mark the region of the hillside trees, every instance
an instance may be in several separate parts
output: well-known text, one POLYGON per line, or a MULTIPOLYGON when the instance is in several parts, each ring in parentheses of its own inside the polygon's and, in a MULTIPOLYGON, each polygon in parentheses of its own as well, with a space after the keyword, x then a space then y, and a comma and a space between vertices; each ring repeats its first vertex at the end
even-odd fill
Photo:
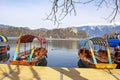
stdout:
POLYGON ((0 34, 5 35, 9 37, 17 37, 21 34, 19 33, 26 34, 38 35, 50 38, 50 36, 53 38, 82 38, 86 37, 86 33, 87 34, 84 30, 83 32, 82 30, 77 32, 77 34, 74 32, 73 28, 62 28, 58 29, 48 30, 38 29, 32 30, 28 28, 18 27, 5 27, 7 28, 1 27, 0 30, 0 34), (73 31, 71 31, 72 29, 73 31))

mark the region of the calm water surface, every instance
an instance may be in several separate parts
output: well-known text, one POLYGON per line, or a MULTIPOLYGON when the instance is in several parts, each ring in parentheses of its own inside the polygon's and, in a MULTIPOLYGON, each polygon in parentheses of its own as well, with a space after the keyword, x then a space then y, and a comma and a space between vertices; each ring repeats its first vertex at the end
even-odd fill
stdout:
MULTIPOLYGON (((48 58, 46 58, 47 60, 47 66, 54 67, 61 67, 74 68, 78 67, 77 62, 78 64, 79 58, 77 52, 78 54, 78 41, 76 40, 48 40, 48 58)), ((14 53, 16 45, 16 41, 14 40, 13 42, 13 40, 9 42, 10 48, 10 52, 9 50, 10 56, 9 60, 13 58, 14 53)), ((7 61, 7 62, 4 63, 7 64, 5 63, 9 64, 9 61, 7 61)), ((21 48, 22 46, 22 50, 24 48, 22 44, 21 48)))

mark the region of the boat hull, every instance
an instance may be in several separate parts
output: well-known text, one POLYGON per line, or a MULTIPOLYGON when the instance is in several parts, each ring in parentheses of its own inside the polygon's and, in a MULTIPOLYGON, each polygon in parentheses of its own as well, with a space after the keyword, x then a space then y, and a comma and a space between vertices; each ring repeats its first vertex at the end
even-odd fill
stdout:
POLYGON ((92 67, 99 68, 104 68, 111 69, 115 69, 117 66, 117 64, 110 64, 98 63, 100 64, 96 64, 92 67))
POLYGON ((33 66, 38 62, 36 61, 32 61, 34 62, 30 61, 32 62, 24 61, 20 61, 14 60, 10 60, 10 63, 13 65, 24 65, 29 66, 33 66))
MULTIPOLYGON (((103 63, 105 62, 94 64, 91 58, 89 56, 89 58, 84 55, 81 53, 79 53, 80 60, 84 66, 90 68, 88 67, 95 68, 102 68, 100 69, 108 68, 113 69, 117 67, 117 64, 111 63, 113 64, 105 63, 107 62, 103 63)), ((97 61, 99 60, 97 59, 96 57, 97 61)))
POLYGON ((80 59, 78 63, 78 65, 81 69, 81 67, 88 68, 99 68, 97 69, 101 68, 99 69, 106 69, 104 68, 111 69, 115 69, 117 65, 118 64, 106 64, 102 63, 96 64, 92 64, 81 59, 80 59))
POLYGON ((27 61, 23 60, 24 61, 11 60, 10 61, 11 64, 14 65, 20 65, 33 66, 47 66, 47 61, 45 57, 43 58, 42 58, 38 60, 34 61, 29 61, 31 62, 27 61))

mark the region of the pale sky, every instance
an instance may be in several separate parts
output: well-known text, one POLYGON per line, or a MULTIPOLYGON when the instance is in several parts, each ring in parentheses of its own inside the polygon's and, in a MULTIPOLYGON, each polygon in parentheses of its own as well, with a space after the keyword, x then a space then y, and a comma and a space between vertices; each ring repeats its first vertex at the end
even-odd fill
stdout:
MULTIPOLYGON (((51 4, 50 0, 0 0, 0 24, 11 25, 11 26, 22 27, 28 27, 32 29, 43 28, 51 29, 56 28, 58 27, 52 23, 54 22, 49 21, 45 21, 42 19, 44 19, 48 16, 45 14, 49 14, 52 6, 52 2, 51 4)), ((72 26, 76 26, 92 24, 110 24, 107 20, 103 19, 108 16, 111 10, 105 7, 98 10, 97 9, 94 4, 89 4, 87 5, 76 5, 77 15, 75 16, 73 15, 65 17, 65 18, 62 22, 59 27, 62 28, 64 28, 72 26)), ((116 21, 116 23, 120 22, 120 15, 119 17, 116 21)))

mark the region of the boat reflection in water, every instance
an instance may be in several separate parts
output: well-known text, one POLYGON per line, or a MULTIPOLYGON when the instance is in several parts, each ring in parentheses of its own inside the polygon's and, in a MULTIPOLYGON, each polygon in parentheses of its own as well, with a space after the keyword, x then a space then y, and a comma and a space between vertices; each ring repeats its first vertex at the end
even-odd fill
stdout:
POLYGON ((41 59, 40 59, 36 65, 37 66, 47 66, 47 61, 45 57, 41 59))
POLYGON ((92 68, 90 66, 86 64, 83 60, 79 59, 78 63, 78 67, 81 68, 92 68))
POLYGON ((0 63, 4 63, 7 62, 10 57, 10 54, 8 53, 3 54, 5 55, 0 55, 0 63))

